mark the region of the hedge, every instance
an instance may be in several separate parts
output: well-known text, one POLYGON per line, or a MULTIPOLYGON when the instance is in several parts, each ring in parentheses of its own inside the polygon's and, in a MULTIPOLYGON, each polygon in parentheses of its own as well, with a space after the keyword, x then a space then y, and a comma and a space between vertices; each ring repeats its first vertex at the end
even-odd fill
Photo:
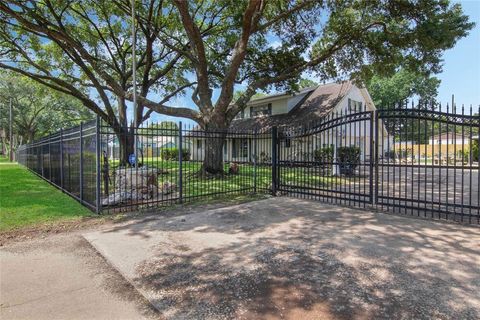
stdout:
MULTIPOLYGON (((178 154, 179 152, 178 148, 163 148, 165 149, 161 149, 160 154, 161 159, 164 160, 179 160, 178 154)), ((190 151, 187 149, 182 149, 182 159, 186 161, 190 160, 190 151)))

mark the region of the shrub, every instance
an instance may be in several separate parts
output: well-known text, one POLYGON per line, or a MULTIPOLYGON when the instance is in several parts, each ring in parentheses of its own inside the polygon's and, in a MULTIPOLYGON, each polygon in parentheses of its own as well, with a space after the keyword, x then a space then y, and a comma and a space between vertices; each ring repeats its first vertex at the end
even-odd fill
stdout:
POLYGON ((334 148, 333 146, 329 146, 327 147, 323 147, 314 151, 314 161, 318 163, 320 170, 320 174, 325 175, 330 175, 332 170, 332 166, 334 161, 334 148))
POLYGON ((473 140, 472 139, 472 144, 471 148, 472 154, 472 161, 478 162, 479 160, 479 140, 477 139, 473 140))
POLYGON ((353 146, 346 146, 342 147, 337 147, 337 160, 339 164, 341 174, 349 175, 353 175, 357 166, 360 164, 360 148, 353 146))
MULTIPOLYGON (((178 153, 178 148, 163 148, 165 149, 161 149, 160 154, 161 159, 164 160, 179 160, 178 153)), ((182 159, 186 161, 190 160, 190 151, 187 149, 182 149, 182 159)))

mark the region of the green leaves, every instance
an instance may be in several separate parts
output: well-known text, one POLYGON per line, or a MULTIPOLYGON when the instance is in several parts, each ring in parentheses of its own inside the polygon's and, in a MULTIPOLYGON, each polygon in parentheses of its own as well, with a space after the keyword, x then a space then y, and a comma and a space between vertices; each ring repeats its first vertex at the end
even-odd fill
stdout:
POLYGON ((59 129, 72 126, 93 118, 93 114, 83 107, 79 100, 67 95, 59 93, 35 82, 23 76, 19 76, 12 73, 3 73, 0 77, 0 126, 5 128, 8 127, 9 115, 9 104, 11 98, 14 117, 14 133, 22 137, 24 142, 31 142, 31 140, 59 130, 59 129))
POLYGON ((436 77, 432 77, 402 69, 390 77, 374 76, 367 82, 368 89, 377 108, 385 108, 404 101, 414 96, 425 102, 434 102, 436 98, 438 88, 440 84, 440 80, 436 77))

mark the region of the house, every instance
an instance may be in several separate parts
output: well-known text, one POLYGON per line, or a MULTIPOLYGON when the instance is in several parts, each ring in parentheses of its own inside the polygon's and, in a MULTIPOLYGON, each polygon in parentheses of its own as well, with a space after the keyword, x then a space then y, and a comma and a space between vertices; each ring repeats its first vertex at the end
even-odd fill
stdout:
MULTIPOLYGON (((178 136, 157 134, 153 134, 141 133, 137 139, 138 151, 144 154, 142 156, 151 157, 159 157, 162 149, 172 148, 176 148, 178 143, 178 136)), ((104 135, 102 142, 102 148, 108 155, 110 159, 118 158, 120 154, 120 146, 117 135, 104 135)), ((186 143, 187 142, 183 142, 184 148, 186 143)))
POLYGON ((462 136, 462 133, 449 132, 445 132, 445 133, 438 134, 430 137, 429 140, 429 144, 431 145, 435 144, 436 145, 444 144, 445 145, 454 145, 452 144, 461 145, 468 145, 470 142, 470 135, 467 131, 462 136))
MULTIPOLYGON (((235 137, 227 137, 223 152, 224 161, 249 162, 255 158, 259 161, 268 162, 271 157, 272 144, 270 131, 275 125, 282 134, 279 151, 283 159, 306 161, 313 160, 315 150, 327 146, 333 146, 336 152, 337 146, 356 146, 360 148, 362 160, 366 160, 370 154, 370 120, 358 121, 324 130, 309 136, 289 138, 290 132, 292 128, 321 126, 321 122, 328 118, 345 116, 351 114, 376 110, 367 89, 358 87, 350 81, 345 82, 320 85, 304 89, 296 93, 279 93, 251 100, 246 109, 238 114, 231 124, 229 131, 236 132, 235 137), (241 136, 242 132, 255 133, 259 139, 252 139, 251 135, 241 136)), ((205 140, 200 136, 193 139, 191 146, 192 160, 203 160, 205 140)), ((385 130, 382 136, 387 137, 388 135, 385 130)))

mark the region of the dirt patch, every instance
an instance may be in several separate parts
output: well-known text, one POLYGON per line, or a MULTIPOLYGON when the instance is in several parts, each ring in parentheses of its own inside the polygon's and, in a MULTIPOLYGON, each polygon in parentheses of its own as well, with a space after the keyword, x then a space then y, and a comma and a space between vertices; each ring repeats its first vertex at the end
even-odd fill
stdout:
POLYGON ((37 224, 38 225, 5 231, 0 233, 0 246, 4 246, 10 243, 21 241, 25 241, 40 238, 45 238, 51 235, 59 234, 78 230, 87 229, 102 225, 106 222, 106 218, 95 217, 87 218, 64 221, 53 222, 37 224))
POLYGON ((173 205, 142 211, 115 213, 69 220, 45 223, 41 223, 31 226, 0 232, 0 247, 20 241, 25 241, 37 239, 44 239, 52 235, 83 231, 100 227, 107 227, 112 226, 130 221, 136 221, 150 218, 154 219, 159 215, 167 217, 177 215, 194 213, 197 210, 205 210, 228 206, 234 204, 247 202, 263 198, 263 196, 256 196, 254 197, 245 197, 233 198, 229 200, 216 200, 205 203, 188 203, 184 205, 173 205))

